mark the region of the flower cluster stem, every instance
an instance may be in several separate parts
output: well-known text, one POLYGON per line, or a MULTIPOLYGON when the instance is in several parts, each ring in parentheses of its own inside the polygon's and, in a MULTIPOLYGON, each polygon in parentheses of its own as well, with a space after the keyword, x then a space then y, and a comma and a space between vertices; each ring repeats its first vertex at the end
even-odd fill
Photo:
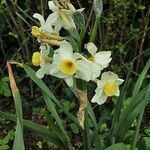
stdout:
POLYGON ((98 26, 100 21, 100 17, 96 16, 96 18, 93 29, 91 35, 90 42, 93 42, 95 40, 97 33, 98 26))

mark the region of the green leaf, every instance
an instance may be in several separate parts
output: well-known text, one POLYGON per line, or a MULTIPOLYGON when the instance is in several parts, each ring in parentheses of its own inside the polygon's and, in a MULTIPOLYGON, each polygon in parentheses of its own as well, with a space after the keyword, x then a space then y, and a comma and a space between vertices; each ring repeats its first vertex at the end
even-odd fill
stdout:
POLYGON ((150 67, 150 59, 149 59, 143 70, 138 79, 134 87, 133 92, 133 96, 134 96, 139 93, 139 91, 141 87, 146 75, 150 67))
POLYGON ((9 148, 9 146, 7 145, 1 145, 0 148, 0 150, 8 150, 9 148))
POLYGON ((79 129, 76 124, 72 123, 71 125, 70 123, 70 126, 72 130, 75 134, 78 134, 79 133, 79 129))
POLYGON ((5 94, 3 95, 7 97, 11 96, 11 93, 9 87, 9 78, 7 77, 3 77, 0 82, 0 94, 5 94))
POLYGON ((45 84, 41 79, 37 78, 35 74, 36 74, 35 71, 26 65, 23 65, 23 67, 25 71, 32 80, 37 84, 39 88, 51 98, 55 103, 68 117, 69 118, 78 125, 79 125, 78 122, 77 118, 73 115, 64 109, 64 108, 56 98, 55 96, 45 84))
POLYGON ((16 111, 17 116, 17 120, 16 124, 17 122, 15 136, 13 147, 13 150, 25 150, 23 136, 23 125, 22 121, 23 123, 22 108, 22 104, 20 94, 18 90, 16 90, 13 94, 14 98, 16 111))
POLYGON ((127 108, 124 110, 123 111, 120 117, 119 125, 117 126, 120 126, 116 129, 117 131, 118 141, 123 141, 124 137, 128 130, 131 126, 133 122, 136 118, 147 105, 150 101, 150 94, 149 96, 150 90, 150 84, 140 92, 136 97, 132 97, 132 99, 127 108), (147 96, 145 98, 145 95, 149 95, 147 96))
POLYGON ((103 8, 103 4, 102 0, 94 0, 93 3, 93 8, 95 13, 97 17, 100 17, 102 13, 103 8))
POLYGON ((72 119, 73 114, 72 116, 70 115, 69 114, 58 101, 55 97, 54 95, 45 84, 44 82, 36 77, 35 73, 32 69, 25 65, 24 64, 24 68, 26 72, 33 81, 42 89, 45 102, 48 108, 48 109, 53 115, 56 120, 57 123, 64 136, 69 149, 71 149, 72 148, 69 137, 62 124, 61 119, 60 119, 53 103, 52 100, 65 112, 66 112, 67 115, 68 113, 68 117, 71 117, 72 119))
POLYGON ((81 12, 77 12, 73 14, 73 16, 75 23, 79 29, 84 29, 85 27, 85 19, 82 13, 81 12))
POLYGON ((95 116, 95 115, 91 106, 90 103, 88 103, 87 108, 87 110, 88 114, 92 121, 94 126, 94 136, 92 137, 95 137, 95 141, 94 139, 96 149, 103 149, 103 145, 101 137, 99 136, 97 122, 95 116))
POLYGON ((77 40, 79 36, 79 34, 76 28, 72 28, 72 29, 68 31, 70 35, 69 37, 73 38, 73 39, 77 40))
POLYGON ((118 124, 119 119, 121 112, 122 107, 123 109, 123 104, 125 97, 126 91, 129 85, 130 81, 130 77, 132 72, 133 66, 133 64, 130 64, 130 67, 128 72, 127 75, 125 82, 123 85, 122 89, 121 90, 120 95, 117 100, 117 102, 115 106, 114 113, 113 114, 112 127, 113 133, 116 128, 118 124))
POLYGON ((79 48, 77 42, 72 38, 68 36, 63 38, 68 41, 68 43, 69 41, 72 46, 74 51, 79 52, 79 48))
POLYGON ((117 143, 119 144, 115 144, 103 150, 125 150, 125 147, 123 143, 117 143))
MULTIPOLYGON (((49 111, 51 112, 55 119, 60 129, 64 135, 64 139, 65 138, 68 140, 69 140, 69 138, 65 129, 64 128, 61 120, 53 104, 50 97, 45 93, 43 91, 43 95, 44 99, 49 111)), ((66 140, 62 140, 64 141, 66 140)))
POLYGON ((140 10, 144 10, 146 7, 142 5, 139 5, 138 8, 140 10))
POLYGON ((144 137, 143 136, 142 141, 140 145, 140 150, 149 150, 150 148, 150 137, 144 137))

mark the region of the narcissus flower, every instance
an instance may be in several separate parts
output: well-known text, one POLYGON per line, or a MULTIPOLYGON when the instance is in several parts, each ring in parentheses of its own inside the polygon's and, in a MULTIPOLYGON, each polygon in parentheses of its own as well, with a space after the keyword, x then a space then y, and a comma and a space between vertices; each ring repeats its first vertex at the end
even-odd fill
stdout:
POLYGON ((47 43, 51 45, 55 45, 59 46, 61 41, 63 40, 63 38, 59 36, 59 32, 55 32, 52 26, 51 25, 51 19, 50 21, 49 16, 46 21, 44 20, 43 16, 39 15, 41 14, 36 13, 32 16, 35 18, 39 20, 40 22, 41 27, 33 26, 31 32, 34 37, 37 37, 38 42, 42 43, 47 44, 47 43))
POLYGON ((118 79, 118 75, 112 72, 104 72, 101 77, 101 81, 100 79, 97 83, 97 87, 95 91, 95 94, 91 101, 91 102, 96 103, 98 103, 100 105, 106 102, 107 98, 113 96, 119 96, 120 93, 119 86, 120 85, 122 84, 124 80, 119 78, 118 79))
POLYGON ((40 46, 40 52, 34 52, 32 58, 32 62, 34 66, 40 66, 40 69, 36 72, 36 76, 39 78, 43 78, 46 73, 48 75, 50 71, 50 66, 51 60, 48 56, 49 52, 49 48, 46 46, 40 46))
POLYGON ((40 22, 41 27, 39 28, 37 27, 36 26, 32 26, 34 27, 33 29, 35 29, 35 28, 36 27, 36 29, 35 31, 37 32, 38 30, 39 29, 39 32, 48 32, 53 33, 54 31, 52 27, 49 19, 46 19, 46 22, 43 16, 37 13, 36 13, 32 15, 34 16, 33 17, 39 20, 40 22))
POLYGON ((57 50, 56 50, 53 58, 54 60, 51 65, 50 69, 50 73, 51 75, 59 78, 63 78, 68 85, 69 87, 73 86, 73 76, 77 78, 79 78, 88 81, 90 80, 90 73, 91 69, 90 68, 90 64, 91 62, 89 61, 84 57, 80 54, 76 53, 73 53, 73 49, 70 43, 64 41, 60 44, 60 48, 57 50))
POLYGON ((71 9, 72 10, 64 8, 62 8, 64 7, 60 5, 56 0, 55 4, 53 1, 49 1, 48 3, 49 9, 53 11, 53 13, 49 15, 48 20, 50 20, 51 23, 54 27, 55 25, 54 29, 59 32, 62 27, 66 29, 66 30, 70 30, 72 28, 76 28, 74 21, 72 17, 73 17, 72 14, 73 16, 73 11, 75 11, 74 7, 71 7, 71 5, 69 5, 71 9))
POLYGON ((97 47, 93 44, 95 43, 90 42, 86 44, 85 43, 85 48, 87 49, 91 56, 88 57, 88 60, 92 62, 92 64, 93 80, 100 76, 101 70, 102 70, 107 67, 108 67, 110 61, 112 60, 111 55, 111 51, 103 51, 97 52, 97 47), (97 70, 95 73, 94 70, 97 70))

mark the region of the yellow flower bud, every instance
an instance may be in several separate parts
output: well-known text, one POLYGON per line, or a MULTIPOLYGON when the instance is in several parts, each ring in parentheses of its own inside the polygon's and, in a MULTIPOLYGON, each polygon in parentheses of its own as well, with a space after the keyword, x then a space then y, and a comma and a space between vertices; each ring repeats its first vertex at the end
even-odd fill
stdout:
POLYGON ((41 60, 41 56, 40 52, 34 52, 32 56, 32 64, 35 66, 40 66, 41 60))

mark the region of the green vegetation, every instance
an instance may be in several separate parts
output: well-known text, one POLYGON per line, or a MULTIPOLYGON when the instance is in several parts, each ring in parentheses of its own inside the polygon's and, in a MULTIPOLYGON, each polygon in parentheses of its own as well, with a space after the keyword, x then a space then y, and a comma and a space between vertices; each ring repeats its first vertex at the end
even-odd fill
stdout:
MULTIPOLYGON (((105 67, 102 72, 111 70, 125 81, 120 86, 116 85, 120 90, 120 95, 117 97, 107 95, 108 99, 105 103, 100 105, 90 102, 95 94, 97 79, 102 81, 100 75, 96 80, 87 82, 80 79, 73 78, 73 82, 76 83, 72 88, 68 86, 63 78, 59 79, 49 74, 44 76, 43 79, 39 79, 36 73, 39 67, 33 66, 32 54, 39 49, 42 42, 38 42, 31 32, 33 26, 40 26, 38 20, 32 17, 34 13, 38 13, 47 18, 52 12, 48 7, 48 1, 37 0, 33 1, 25 0, 26 1, 16 0, 0 0, 0 48, 1 52, 0 63, 0 135, 0 150, 6 150, 10 149, 17 150, 31 149, 44 150, 100 150, 146 150, 150 149, 150 81, 149 71, 150 67, 150 0, 141 1, 129 0, 113 0, 109 1, 103 0, 80 0, 71 2, 75 8, 85 8, 82 13, 77 11, 72 16, 77 28, 73 28, 69 30, 63 29, 61 30, 56 44, 47 46, 49 51, 48 58, 44 63, 52 63, 54 60, 53 55, 59 44, 63 39, 70 43, 74 51, 82 54, 86 58, 90 58, 91 54, 88 53, 86 44, 90 41, 96 45, 98 52, 103 51, 111 51, 111 62, 107 68, 105 67)), ((43 38, 52 36, 45 34, 43 38)), ((110 84, 107 88, 111 91, 110 84)), ((78 60, 82 60, 81 56, 78 60)))

